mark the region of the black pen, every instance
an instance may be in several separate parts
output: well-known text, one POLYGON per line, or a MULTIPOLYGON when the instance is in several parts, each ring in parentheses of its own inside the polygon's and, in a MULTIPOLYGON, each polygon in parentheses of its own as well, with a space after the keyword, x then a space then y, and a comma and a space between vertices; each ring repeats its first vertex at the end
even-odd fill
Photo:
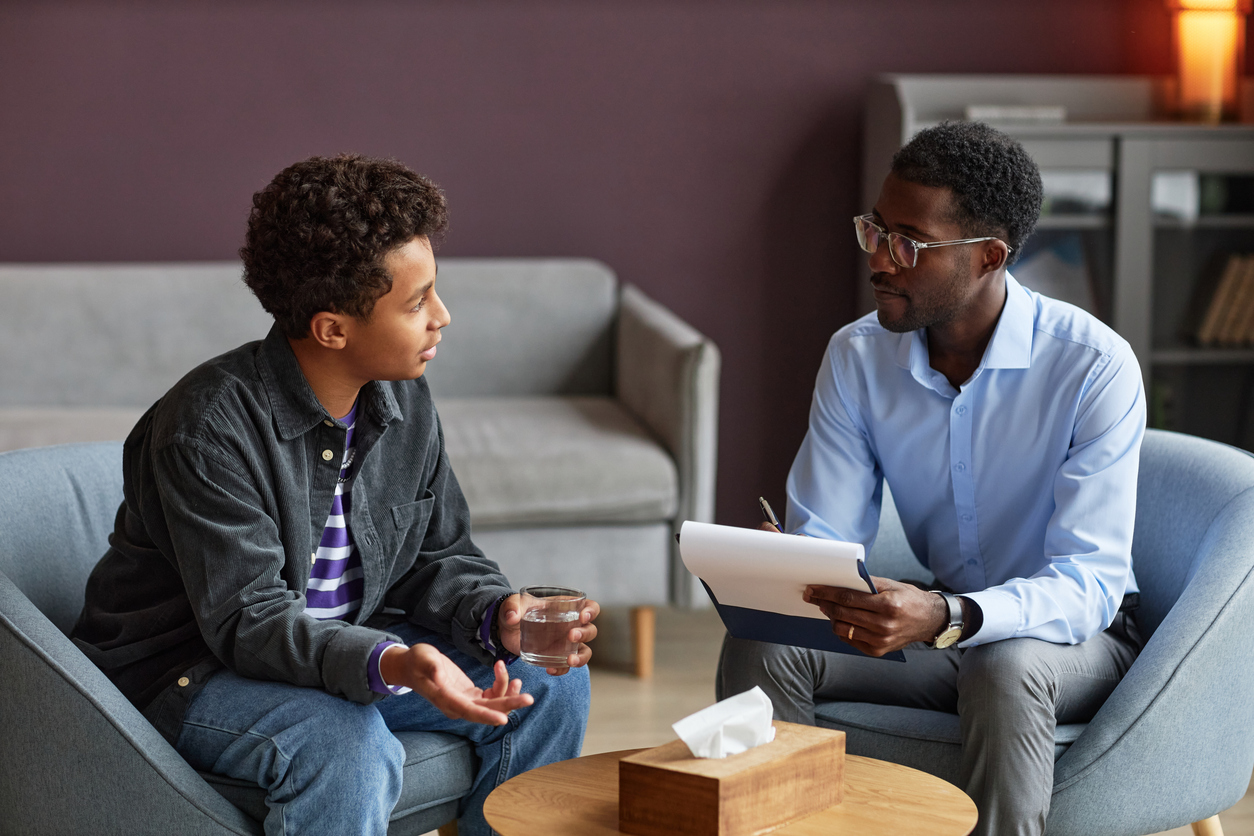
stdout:
POLYGON ((778 532, 783 533, 782 527, 772 510, 770 505, 764 497, 759 497, 760 506, 766 519, 778 532))

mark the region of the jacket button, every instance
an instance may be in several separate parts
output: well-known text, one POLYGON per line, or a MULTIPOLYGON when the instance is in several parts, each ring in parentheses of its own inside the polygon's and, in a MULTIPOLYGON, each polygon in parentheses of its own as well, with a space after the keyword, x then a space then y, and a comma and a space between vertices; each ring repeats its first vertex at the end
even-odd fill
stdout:
POLYGON ((323 460, 329 462, 334 458, 334 452, 329 449, 325 449, 321 455, 323 460))
POLYGON ((182 677, 178 679, 177 684, 181 687, 185 687, 191 683, 188 677, 182 677))
POLYGON ((333 421, 329 419, 324 419, 323 424, 329 427, 334 427, 335 425, 333 421))

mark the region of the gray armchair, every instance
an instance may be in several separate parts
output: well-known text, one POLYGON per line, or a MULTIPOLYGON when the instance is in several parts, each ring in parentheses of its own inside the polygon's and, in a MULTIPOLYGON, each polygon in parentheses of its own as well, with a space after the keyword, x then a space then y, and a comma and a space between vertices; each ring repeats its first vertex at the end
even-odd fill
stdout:
MULTIPOLYGON (((197 774, 66 636, 81 608, 87 576, 104 552, 122 494, 121 442, 99 442, 0 453, 0 483, 6 486, 0 513, 0 730, 0 834, 116 833, 261 834, 266 809, 262 789, 208 773, 197 774)), ((455 819, 457 800, 469 790, 477 767, 471 746, 460 738, 436 733, 399 733, 407 753, 402 794, 389 828, 389 834, 423 834, 455 819)))
MULTIPOLYGON (((1244 796, 1254 765, 1254 650, 1249 631, 1254 619, 1254 456, 1220 444, 1180 434, 1148 430, 1141 454, 1133 560, 1142 595, 1137 619, 1148 643, 1124 679, 1090 723, 1060 726, 1056 733, 1055 783, 1047 831, 1052 836, 1140 836, 1193 823, 1197 834, 1222 834, 1216 815, 1244 796)), ((816 708, 820 725, 846 731, 848 752, 902 763, 956 782, 959 773, 960 739, 958 716, 939 712, 857 703, 825 703, 816 708)), ((931 580, 909 549, 890 501, 886 501, 879 537, 868 558, 868 568, 878 576, 931 580)))

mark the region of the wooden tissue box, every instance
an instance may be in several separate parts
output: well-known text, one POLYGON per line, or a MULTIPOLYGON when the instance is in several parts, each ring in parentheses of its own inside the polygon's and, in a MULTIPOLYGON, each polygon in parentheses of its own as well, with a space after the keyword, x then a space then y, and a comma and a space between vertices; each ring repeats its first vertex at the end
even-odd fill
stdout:
POLYGON ((761 833, 842 802, 845 759, 845 732, 775 721, 776 737, 772 742, 723 759, 694 758, 682 739, 623 758, 619 765, 619 830, 638 836, 746 836, 761 833))

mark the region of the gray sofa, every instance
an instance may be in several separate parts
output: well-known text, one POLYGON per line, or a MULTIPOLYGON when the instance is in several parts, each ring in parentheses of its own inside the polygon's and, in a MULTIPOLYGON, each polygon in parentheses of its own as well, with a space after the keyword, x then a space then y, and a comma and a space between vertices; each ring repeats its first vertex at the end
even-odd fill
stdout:
MULTIPOLYGON (((583 259, 445 259, 439 260, 438 289, 454 319, 427 374, 444 424, 448 453, 470 505, 476 540, 516 584, 558 582, 582 587, 604 605, 636 608, 638 673, 651 670, 651 605, 703 603, 704 594, 681 566, 671 535, 681 521, 713 519, 719 361, 715 345, 637 289, 620 285, 605 264, 583 259)), ((60 443, 123 439, 139 415, 186 371, 214 355, 264 335, 272 323, 241 281, 238 262, 165 264, 0 265, 0 451, 60 443)))

